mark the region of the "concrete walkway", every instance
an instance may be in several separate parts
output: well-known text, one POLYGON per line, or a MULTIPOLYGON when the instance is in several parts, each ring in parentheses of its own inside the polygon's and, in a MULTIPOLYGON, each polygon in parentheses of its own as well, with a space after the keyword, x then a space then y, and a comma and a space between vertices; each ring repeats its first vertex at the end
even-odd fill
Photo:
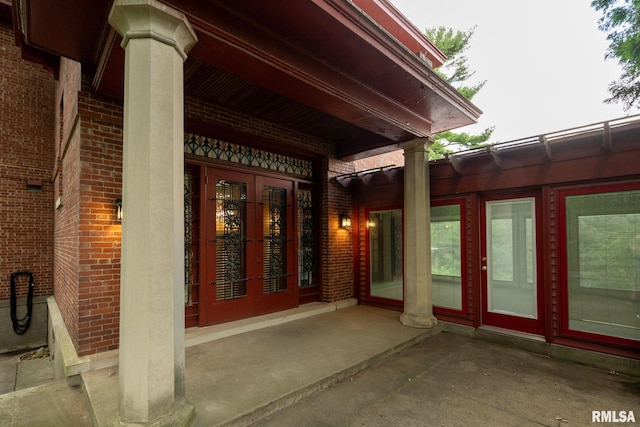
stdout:
POLYGON ((52 366, 47 352, 40 353, 44 348, 38 351, 20 352, 0 355, 0 425, 4 427, 83 427, 92 425, 89 411, 85 403, 82 390, 77 379, 75 385, 66 381, 54 381, 52 366))
MULTIPOLYGON (((260 326, 248 321, 187 332, 186 366, 187 398, 197 409, 193 427, 208 427, 227 425, 289 426, 488 425, 497 426, 534 425, 565 426, 590 425, 591 410, 632 411, 640 424, 640 379, 611 374, 606 370, 592 368, 453 333, 408 328, 399 323, 399 313, 370 307, 356 306, 339 309, 322 306, 291 311, 284 316, 266 316, 260 326)), ((80 387, 61 382, 53 382, 0 396, 0 426, 103 426, 109 424, 117 412, 118 367, 108 367, 82 374, 82 379, 90 404, 85 404, 80 387)))
POLYGON ((621 375, 501 345, 446 332, 436 334, 335 386, 301 401, 258 422, 254 427, 313 426, 358 426, 377 427, 400 426, 481 426, 502 427, 549 426, 558 427, 612 425, 640 425, 640 379, 621 375), (609 411, 610 421, 614 416, 629 418, 629 411, 633 411, 635 422, 625 423, 592 423, 592 411, 609 411))
MULTIPOLYGON (((358 306, 346 308, 261 329, 201 343, 186 349, 186 367, 187 400, 197 408, 193 427, 208 427, 224 425, 248 425, 315 392, 352 376, 363 369, 403 349, 436 332, 409 328, 402 325, 396 312, 358 306)), ((106 426, 117 412, 117 388, 118 374, 116 368, 106 368, 81 375, 95 414, 95 426, 106 426)))

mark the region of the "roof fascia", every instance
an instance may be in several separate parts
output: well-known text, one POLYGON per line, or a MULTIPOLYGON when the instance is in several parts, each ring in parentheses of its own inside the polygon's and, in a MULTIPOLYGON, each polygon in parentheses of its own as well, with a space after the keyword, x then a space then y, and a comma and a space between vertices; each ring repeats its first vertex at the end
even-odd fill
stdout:
POLYGON ((441 50, 427 38, 425 34, 421 31, 404 15, 391 3, 387 0, 352 0, 358 7, 375 22, 379 23, 382 28, 388 32, 412 52, 420 56, 424 55, 432 67, 436 68, 442 65, 447 58, 441 50))

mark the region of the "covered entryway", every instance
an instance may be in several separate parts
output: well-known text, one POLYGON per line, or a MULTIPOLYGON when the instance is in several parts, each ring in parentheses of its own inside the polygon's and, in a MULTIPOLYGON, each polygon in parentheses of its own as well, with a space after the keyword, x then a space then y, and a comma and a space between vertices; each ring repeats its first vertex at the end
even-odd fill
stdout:
POLYGON ((201 326, 224 322, 295 307, 298 301, 296 284, 297 268, 295 255, 293 181, 210 167, 206 169, 206 196, 203 220, 205 232, 204 253, 201 262, 203 266, 201 326))
MULTIPOLYGON (((82 212, 63 217, 71 219, 69 228, 55 228, 55 259, 70 259, 70 264, 55 265, 54 279, 69 285, 55 288, 55 298, 67 302, 63 312, 76 347, 88 354, 119 345, 119 412, 117 422, 131 425, 158 425, 169 419, 189 424, 194 410, 184 399, 184 304, 199 302, 207 324, 293 306, 297 292, 291 281, 298 280, 298 287, 314 286, 320 271, 323 301, 338 301, 353 296, 352 240, 338 229, 338 217, 352 210, 350 195, 330 180, 336 175, 354 170, 349 161, 402 147, 417 171, 407 181, 419 184, 410 197, 418 207, 405 206, 408 252, 421 253, 428 232, 421 219, 428 195, 423 180, 428 136, 475 122, 481 111, 445 82, 432 70, 443 63, 444 55, 388 1, 295 1, 278 8, 269 2, 251 0, 236 2, 217 1, 101 0, 88 4, 80 1, 65 2, 66 8, 27 0, 14 9, 15 40, 27 57, 40 61, 60 76, 61 91, 53 104, 60 128, 51 144, 75 155, 63 160, 66 172, 57 174, 56 188, 65 188, 62 176, 76 179, 80 207, 84 203, 103 209, 122 195, 121 252, 120 284, 106 283, 103 274, 86 281, 73 267, 95 271, 64 237, 77 234, 88 247, 96 237, 82 234, 96 218, 82 212), (229 143, 313 161, 313 181, 306 190, 317 193, 317 214, 309 216, 318 226, 319 243, 296 244, 309 239, 292 231, 295 188, 289 183, 262 179, 252 164, 241 162, 249 176, 206 174, 207 192, 200 192, 199 251, 199 295, 190 292, 185 265, 196 243, 185 240, 184 163, 219 164, 220 159, 196 160, 189 156, 207 157, 207 153, 186 151, 184 133, 212 135, 229 143), (105 136, 109 131, 108 142, 122 143, 122 164, 98 149, 92 159, 104 162, 104 174, 115 179, 108 191, 93 199, 99 178, 88 181, 76 170, 88 170, 86 140, 105 136), (92 309, 108 291, 109 302, 97 314, 119 319, 118 330, 96 331, 92 309), (309 273, 298 275, 291 260, 296 253, 299 264, 310 265, 309 273)), ((418 326, 435 326, 427 286, 423 286, 424 264, 412 262, 404 273, 413 280, 405 319, 418 326)))

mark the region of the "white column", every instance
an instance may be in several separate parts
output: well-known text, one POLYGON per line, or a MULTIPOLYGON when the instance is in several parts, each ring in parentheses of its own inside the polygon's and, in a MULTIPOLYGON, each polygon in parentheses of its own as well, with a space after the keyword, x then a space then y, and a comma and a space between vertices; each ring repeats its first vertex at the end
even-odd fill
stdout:
POLYGON ((404 311, 400 318, 402 323, 408 326, 420 328, 430 328, 436 326, 437 320, 433 314, 431 265, 430 218, 430 202, 428 152, 432 139, 418 139, 401 144, 404 151, 405 160, 404 177, 404 311))
POLYGON ((185 399, 184 303, 183 299, 184 263, 183 140, 184 124, 183 63, 189 50, 198 39, 184 15, 155 0, 115 0, 108 21, 123 37, 122 45, 125 50, 123 157, 123 198, 119 366, 119 412, 116 425, 144 425, 163 426, 188 425, 194 416, 194 409, 185 399))

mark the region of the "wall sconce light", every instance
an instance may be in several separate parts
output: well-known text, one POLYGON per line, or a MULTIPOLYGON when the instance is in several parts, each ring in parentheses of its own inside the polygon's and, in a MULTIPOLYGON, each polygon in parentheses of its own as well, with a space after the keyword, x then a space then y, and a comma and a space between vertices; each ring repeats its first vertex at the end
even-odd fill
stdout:
POLYGON ((116 215, 116 219, 119 221, 122 221, 122 199, 119 199, 119 198, 115 200, 116 215))
POLYGON ((348 228, 352 226, 352 218, 345 214, 340 216, 340 228, 348 228))

